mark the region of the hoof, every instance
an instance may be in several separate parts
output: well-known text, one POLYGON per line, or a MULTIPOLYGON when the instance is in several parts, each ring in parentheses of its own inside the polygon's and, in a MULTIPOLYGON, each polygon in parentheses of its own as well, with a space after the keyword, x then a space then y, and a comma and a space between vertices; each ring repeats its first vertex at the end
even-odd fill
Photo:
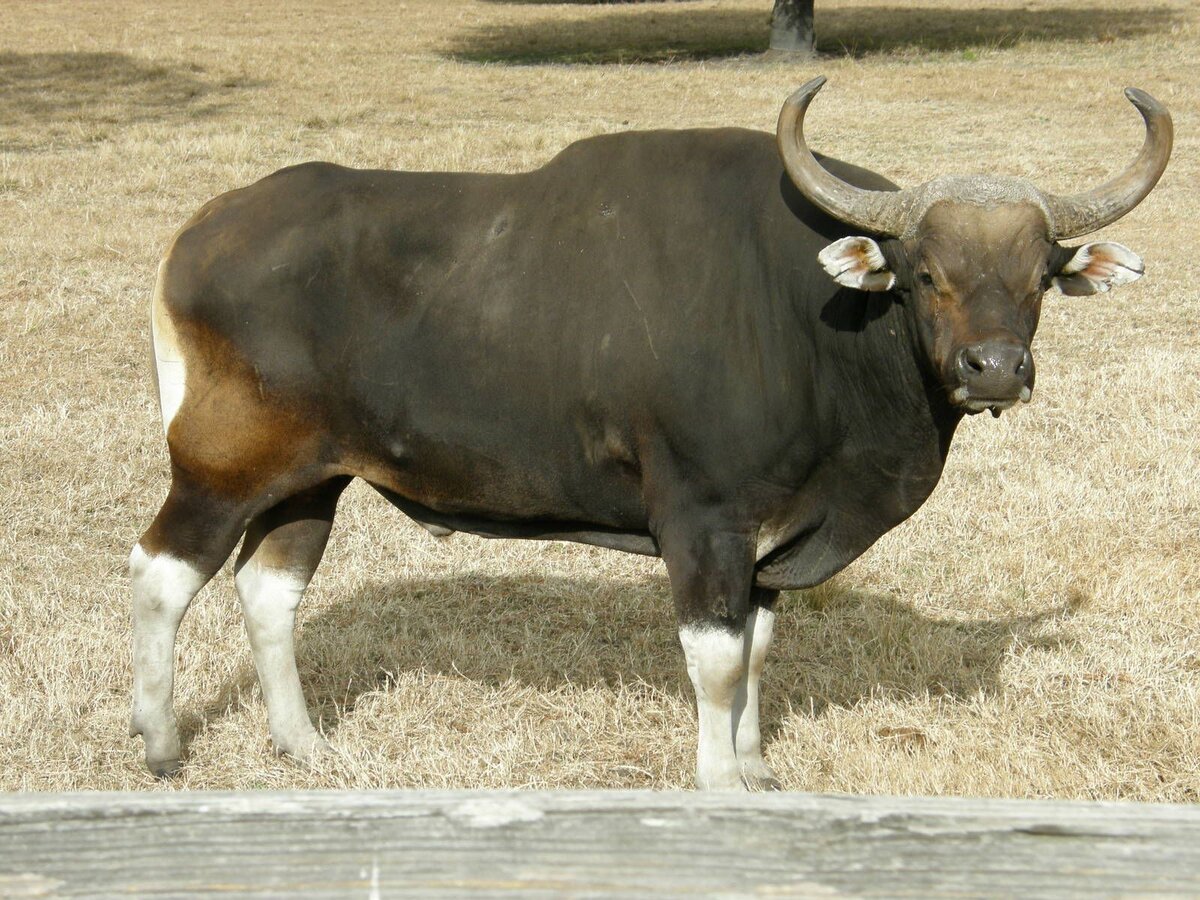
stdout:
POLYGON ((742 777, 735 771, 727 771, 725 772, 712 772, 704 774, 697 772, 696 781, 697 789, 703 791, 724 791, 743 792, 747 791, 747 787, 742 777))
POLYGON ((135 719, 131 722, 130 737, 143 736, 145 745, 145 762, 151 773, 157 778, 166 778, 174 775, 180 770, 181 745, 177 729, 173 721, 168 725, 152 729, 135 719))
POLYGON ((312 732, 292 740, 274 740, 275 751, 277 755, 284 756, 305 767, 310 769, 319 767, 322 761, 333 755, 333 749, 326 739, 314 730, 312 732))
POLYGON ((153 759, 148 756, 146 758, 146 765, 154 777, 160 779, 165 779, 173 777, 179 772, 181 765, 178 757, 153 759))
POLYGON ((750 763, 743 764, 741 778, 747 789, 754 792, 783 791, 782 785, 773 771, 764 763, 760 759, 750 763))
POLYGON ((770 776, 765 777, 761 776, 756 776, 744 775, 742 779, 747 789, 753 792, 766 792, 783 791, 782 785, 777 778, 770 776))

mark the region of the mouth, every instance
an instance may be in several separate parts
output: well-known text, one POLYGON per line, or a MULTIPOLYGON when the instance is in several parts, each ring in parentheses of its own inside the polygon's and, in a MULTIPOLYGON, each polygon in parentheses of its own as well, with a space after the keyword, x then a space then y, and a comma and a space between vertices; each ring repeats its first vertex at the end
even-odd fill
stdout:
POLYGON ((1031 389, 1023 384, 1017 397, 991 398, 971 396, 969 389, 963 385, 951 392, 950 401, 971 416, 985 411, 990 411, 994 418, 998 418, 1002 412, 1014 406, 1017 402, 1026 403, 1030 402, 1032 395, 1031 389))

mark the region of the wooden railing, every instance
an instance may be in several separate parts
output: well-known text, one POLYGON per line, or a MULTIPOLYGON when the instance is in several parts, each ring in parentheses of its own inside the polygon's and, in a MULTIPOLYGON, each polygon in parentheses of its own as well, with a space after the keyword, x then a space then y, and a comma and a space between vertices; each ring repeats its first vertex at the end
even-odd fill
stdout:
POLYGON ((635 792, 348 792, 0 794, 0 897, 223 896, 286 897, 522 897, 755 896, 776 897, 1200 897, 1200 807, 1132 804, 765 794, 753 795, 635 792))

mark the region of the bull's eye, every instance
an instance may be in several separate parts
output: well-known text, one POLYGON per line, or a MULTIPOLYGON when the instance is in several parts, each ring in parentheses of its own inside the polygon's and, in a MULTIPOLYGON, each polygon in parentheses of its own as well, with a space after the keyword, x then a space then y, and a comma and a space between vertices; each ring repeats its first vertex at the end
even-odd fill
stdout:
POLYGON ((930 273, 926 271, 918 272, 918 280, 923 286, 930 287, 934 286, 934 280, 930 273))

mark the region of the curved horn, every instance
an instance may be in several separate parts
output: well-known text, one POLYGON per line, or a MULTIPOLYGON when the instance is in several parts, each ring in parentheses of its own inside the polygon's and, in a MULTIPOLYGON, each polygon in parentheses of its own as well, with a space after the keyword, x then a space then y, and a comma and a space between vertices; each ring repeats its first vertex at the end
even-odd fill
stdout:
POLYGON ((1147 93, 1135 88, 1127 88, 1124 93, 1127 98, 1140 112, 1145 122, 1146 136, 1142 149, 1132 165, 1121 174, 1091 191, 1062 197, 1045 194, 1047 207, 1052 217, 1052 227, 1058 240, 1073 238, 1095 231, 1127 214, 1151 191, 1165 170, 1171 152, 1173 140, 1173 123, 1168 109, 1147 93))
POLYGON ((780 113, 776 135, 779 152, 789 177, 806 198, 828 214, 841 221, 875 233, 898 236, 905 230, 908 214, 905 192, 877 191, 858 188, 829 173, 816 159, 808 148, 803 133, 803 122, 809 103, 826 82, 825 76, 818 76, 805 84, 786 100, 780 113))

